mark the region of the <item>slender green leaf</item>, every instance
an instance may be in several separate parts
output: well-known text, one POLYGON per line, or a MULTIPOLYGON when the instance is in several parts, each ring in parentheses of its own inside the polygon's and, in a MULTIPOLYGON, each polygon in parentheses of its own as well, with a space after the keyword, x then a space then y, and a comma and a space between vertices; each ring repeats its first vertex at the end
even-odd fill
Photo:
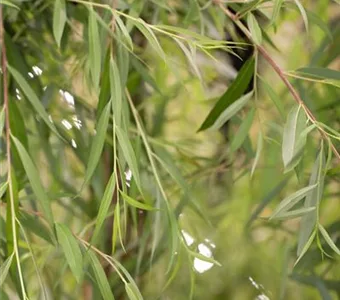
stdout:
POLYGON ((0 113, 0 136, 2 136, 2 134, 5 122, 5 112, 4 108, 3 108, 0 113))
POLYGON ((242 109, 248 102, 252 97, 253 93, 253 91, 250 92, 241 97, 225 109, 220 115, 211 127, 212 130, 216 130, 220 128, 226 122, 230 119, 242 109))
POLYGON ((324 227, 319 223, 318 226, 319 230, 327 243, 336 254, 340 255, 340 250, 335 244, 324 227))
POLYGON ((97 88, 99 85, 101 69, 101 46, 97 20, 92 5, 91 6, 89 10, 88 28, 89 46, 89 56, 90 68, 90 72, 92 76, 92 80, 95 88, 97 88))
POLYGON ((239 72, 237 77, 218 101, 214 107, 210 112, 201 126, 198 131, 204 130, 212 126, 218 117, 232 104, 238 99, 239 99, 247 88, 251 80, 254 73, 254 65, 255 61, 253 57, 244 64, 239 72))
POLYGON ((0 4, 2 5, 6 5, 11 7, 14 8, 19 9, 17 10, 21 9, 16 5, 14 4, 10 1, 4 0, 0 0, 0 4))
POLYGON ((134 24, 145 37, 148 42, 149 42, 153 49, 157 52, 160 57, 164 60, 166 59, 166 56, 157 38, 152 30, 148 24, 143 20, 139 18, 138 21, 133 21, 134 24))
POLYGON ((87 252, 87 254, 90 259, 91 266, 95 276, 96 281, 94 282, 97 284, 102 296, 104 300, 114 300, 114 296, 113 295, 106 275, 103 269, 103 268, 95 254, 91 250, 87 252))
POLYGON ((274 220, 289 220, 295 218, 300 217, 310 212, 315 210, 315 207, 310 207, 308 208, 304 208, 293 210, 291 211, 278 213, 276 216, 272 216, 271 219, 274 220))
POLYGON ((73 235, 69 229, 65 224, 55 223, 58 241, 62 248, 66 259, 75 277, 80 284, 83 276, 83 259, 81 251, 77 242, 73 235))
POLYGON ((208 262, 221 267, 222 265, 217 261, 210 257, 208 257, 197 252, 196 252, 189 250, 189 253, 196 258, 197 258, 203 261, 208 262))
POLYGON ((11 266, 14 255, 14 253, 13 253, 1 264, 0 269, 0 286, 2 286, 8 274, 8 272, 11 266))
POLYGON ((233 152, 237 150, 241 146, 248 135, 250 129, 255 115, 255 109, 252 109, 247 115, 246 117, 241 124, 238 130, 235 134, 231 142, 230 151, 233 152))
POLYGON ((133 149, 129 139, 125 132, 118 127, 116 127, 116 134, 119 142, 119 146, 121 147, 124 157, 127 162, 128 165, 132 172, 132 175, 140 192, 142 193, 141 183, 140 181, 139 170, 135 153, 133 149))
POLYGON ((111 85, 110 76, 111 62, 110 64, 111 58, 111 48, 108 48, 105 59, 104 64, 104 66, 102 74, 102 78, 100 86, 99 100, 97 105, 96 118, 97 123, 99 119, 104 108, 109 101, 110 99, 110 89, 111 85))
POLYGON ((109 122, 110 111, 111 101, 105 107, 98 121, 96 128, 96 135, 94 136, 91 144, 91 148, 89 156, 85 175, 84 182, 81 189, 82 190, 84 186, 88 183, 92 176, 98 164, 104 145, 107 131, 109 122))
POLYGON ((129 204, 134 207, 145 210, 154 210, 157 209, 149 205, 138 201, 132 198, 126 194, 124 192, 120 191, 121 195, 122 195, 124 200, 129 204))
POLYGON ((122 125, 121 124, 122 108, 122 88, 119 70, 115 61, 111 56, 110 65, 110 79, 111 97, 113 114, 115 119, 115 124, 118 126, 122 125))
POLYGON ((303 19, 306 30, 308 33, 308 27, 309 29, 308 23, 308 19, 307 14, 304 7, 303 6, 299 0, 294 0, 300 12, 303 19))
MULTIPOLYGON (((323 152, 323 146, 321 149, 317 157, 313 167, 309 182, 310 186, 317 184, 317 186, 306 198, 304 204, 304 208, 314 207, 318 207, 320 201, 322 196, 323 190, 325 172, 323 171, 325 163, 325 160, 323 152)), ((311 234, 315 227, 317 220, 317 211, 313 211, 303 216, 301 220, 297 252, 300 256, 311 234)))
POLYGON ((103 224, 107 216, 109 209, 110 206, 112 202, 113 195, 115 190, 116 182, 116 178, 115 173, 112 173, 110 177, 109 182, 107 183, 103 197, 102 197, 98 213, 97 215, 95 229, 91 240, 93 245, 97 239, 98 235, 100 232, 103 224))
POLYGON ((12 136, 12 138, 17 149, 21 160, 30 183, 33 191, 36 196, 37 200, 40 204, 44 213, 45 217, 52 228, 53 228, 54 221, 51 206, 50 200, 47 195, 42 184, 40 179, 39 174, 34 164, 26 150, 19 140, 16 137, 12 136))
POLYGON ((125 25, 119 16, 115 12, 114 14, 116 23, 118 26, 124 38, 128 45, 129 49, 129 50, 133 51, 133 43, 130 35, 125 25))
POLYGON ((305 254, 313 242, 316 235, 316 230, 314 230, 311 234, 311 235, 307 237, 308 239, 305 244, 304 244, 302 249, 298 252, 298 258, 294 264, 294 268, 296 266, 301 259, 305 254))
POLYGON ((284 1, 285 0, 274 0, 274 6, 272 14, 272 16, 271 20, 270 25, 275 24, 277 18, 279 14, 281 8, 284 1))
POLYGON ((290 195, 280 202, 280 203, 276 208, 270 218, 271 219, 283 212, 286 212, 296 204, 302 199, 306 197, 312 190, 316 188, 317 184, 314 184, 314 185, 303 188, 290 195))
POLYGON ((251 34, 251 36, 256 45, 260 45, 262 42, 262 32, 260 27, 256 19, 252 13, 248 13, 247 16, 247 24, 251 34))
POLYGON ((298 164, 301 159, 304 147, 306 143, 307 134, 302 134, 306 127, 306 123, 307 119, 305 114, 301 106, 295 106, 288 115, 286 123, 284 129, 282 147, 282 156, 285 169, 285 173, 291 170, 298 164))
POLYGON ((138 294, 135 290, 133 285, 130 283, 125 283, 125 289, 129 299, 132 300, 140 300, 144 298, 140 298, 138 294))
POLYGON ((255 157, 251 170, 251 178, 253 175, 260 158, 262 152, 263 144, 263 139, 261 131, 259 131, 257 143, 257 145, 255 157))
POLYGON ((307 76, 314 78, 321 79, 340 80, 340 71, 334 70, 328 68, 316 67, 304 67, 296 70, 297 73, 302 75, 307 76))
POLYGON ((0 199, 1 199, 5 192, 6 192, 8 184, 7 180, 6 182, 2 183, 0 186, 0 199))
POLYGON ((50 121, 49 117, 44 108, 42 104, 33 90, 23 76, 15 69, 9 65, 8 64, 8 69, 18 84, 25 95, 32 105, 35 110, 38 114, 43 120, 46 124, 55 134, 61 138, 61 137, 56 128, 54 124, 50 121))
POLYGON ((66 22, 67 18, 66 13, 66 9, 65 0, 55 0, 54 6, 53 21, 53 31, 54 37, 57 43, 58 47, 60 47, 60 44, 62 36, 66 22))

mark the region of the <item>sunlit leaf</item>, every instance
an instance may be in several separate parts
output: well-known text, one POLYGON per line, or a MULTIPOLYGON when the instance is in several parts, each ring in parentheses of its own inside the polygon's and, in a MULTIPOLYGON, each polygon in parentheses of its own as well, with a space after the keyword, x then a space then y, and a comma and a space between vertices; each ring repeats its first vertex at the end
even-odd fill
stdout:
POLYGON ((285 169, 285 173, 291 170, 298 164, 301 159, 303 150, 305 145, 307 136, 301 133, 306 129, 306 123, 307 119, 304 111, 301 106, 295 106, 288 114, 286 123, 284 129, 282 145, 282 156, 285 169))
POLYGON ((256 152, 254 161, 253 162, 252 169, 251 167, 251 172, 250 176, 252 177, 254 173, 260 158, 262 152, 263 144, 263 139, 261 131, 260 130, 258 134, 257 145, 256 152))
POLYGON ((92 140, 91 147, 85 174, 84 182, 81 189, 88 183, 92 176, 98 164, 104 145, 108 127, 110 114, 111 102, 109 102, 105 107, 98 121, 96 128, 96 133, 92 140))
POLYGON ((241 97, 229 106, 222 112, 214 123, 211 127, 211 129, 216 130, 223 126, 223 125, 243 108, 253 96, 253 91, 250 92, 241 97))
POLYGON ((253 57, 252 57, 243 65, 237 76, 237 77, 218 101, 205 120, 201 126, 199 130, 200 131, 204 130, 212 126, 221 114, 232 104, 241 97, 244 92, 247 88, 251 80, 254 73, 254 63, 255 61, 253 57))
POLYGON ((308 23, 308 19, 307 14, 304 7, 303 6, 300 1, 301 0, 294 0, 300 12, 303 19, 306 30, 308 33, 308 27, 309 29, 308 23))
POLYGON ((116 185, 116 178, 115 173, 112 173, 108 183, 107 183, 104 194, 101 200, 99 210, 97 215, 95 229, 91 240, 94 244, 97 239, 98 235, 100 232, 102 228, 102 226, 107 216, 109 209, 110 205, 111 205, 116 185))
POLYGON ((327 243, 336 254, 340 255, 340 250, 335 244, 324 227, 319 223, 318 226, 319 230, 327 243))
MULTIPOLYGON (((323 151, 323 147, 322 147, 315 161, 310 178, 309 182, 309 186, 317 184, 317 186, 306 198, 304 204, 304 208, 314 207, 318 207, 320 201, 322 196, 324 183, 324 175, 325 175, 323 171, 325 163, 325 160, 323 151)), ((311 234, 315 227, 317 220, 317 211, 312 211, 301 218, 299 237, 297 253, 298 257, 302 252, 311 234)))
POLYGON ((149 205, 138 201, 132 198, 123 192, 121 190, 120 192, 123 197, 123 198, 127 203, 136 208, 146 210, 155 210, 155 208, 149 205))
POLYGON ((247 16, 247 24, 251 34, 251 36, 256 45, 260 45, 262 42, 262 34, 261 29, 256 19, 252 13, 248 13, 247 16))
POLYGON ((81 282, 83 275, 83 258, 78 243, 69 229, 65 224, 55 223, 58 241, 62 248, 66 259, 74 275, 78 282, 81 282))
POLYGON ((16 81, 27 98, 30 102, 37 113, 43 120, 46 124, 54 133, 60 137, 61 137, 57 130, 55 126, 50 120, 48 115, 39 99, 33 90, 23 76, 15 69, 8 65, 8 69, 16 81))
POLYGON ((62 36, 66 22, 67 18, 66 13, 66 9, 65 0, 55 0, 54 4, 53 23, 53 31, 54 37, 57 43, 58 47, 60 47, 60 44, 62 36))
POLYGON ((91 266, 96 280, 96 284, 97 284, 102 296, 104 300, 114 300, 114 296, 113 295, 106 275, 101 264, 95 254, 90 250, 86 253, 90 259, 91 266))
POLYGON ((290 195, 280 202, 280 203, 274 211, 270 219, 274 218, 274 217, 283 212, 286 212, 312 191, 312 190, 316 188, 317 184, 314 184, 314 185, 303 188, 290 195))
POLYGON ((8 274, 8 272, 11 266, 14 255, 14 253, 13 253, 1 264, 0 269, 0 286, 2 286, 8 274))
POLYGON ((252 109, 247 115, 243 121, 242 122, 237 132, 235 133, 233 138, 231 142, 230 151, 233 152, 235 151, 241 146, 248 135, 250 129, 255 115, 255 109, 252 109))
POLYGON ((92 76, 92 80, 95 88, 97 88, 99 85, 101 69, 101 46, 97 20, 92 6, 91 6, 89 10, 88 28, 89 46, 89 51, 90 71, 92 76))
POLYGON ((6 192, 8 184, 7 180, 6 182, 2 183, 0 186, 0 199, 1 199, 5 192, 6 192))
POLYGON ((51 227, 53 229, 54 220, 51 208, 50 200, 47 195, 41 182, 39 174, 34 164, 26 150, 21 143, 16 137, 12 136, 12 138, 17 149, 23 165, 33 191, 36 196, 37 201, 39 202, 41 206, 45 216, 51 227))

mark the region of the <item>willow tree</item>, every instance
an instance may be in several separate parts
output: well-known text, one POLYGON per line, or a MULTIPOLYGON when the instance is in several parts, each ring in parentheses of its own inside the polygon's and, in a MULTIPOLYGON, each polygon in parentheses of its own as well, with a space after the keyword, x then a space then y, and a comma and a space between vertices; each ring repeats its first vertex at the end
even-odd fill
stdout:
POLYGON ((336 14, 340 12, 338 1, 286 1, 282 0, 224 1, 65 0, 45 1, 0 0, 1 74, 1 108, 0 119, 1 145, 1 245, 1 299, 144 299, 252 299, 316 298, 319 292, 324 300, 340 294, 339 269, 340 218, 339 151, 339 55, 340 29, 336 14))

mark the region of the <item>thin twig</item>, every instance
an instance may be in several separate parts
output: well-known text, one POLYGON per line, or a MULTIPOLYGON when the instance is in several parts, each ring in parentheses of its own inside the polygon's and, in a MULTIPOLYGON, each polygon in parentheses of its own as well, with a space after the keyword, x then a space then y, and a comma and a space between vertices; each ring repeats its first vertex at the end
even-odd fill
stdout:
MULTIPOLYGON (((264 58, 271 66, 286 86, 296 102, 303 108, 308 118, 312 123, 316 124, 317 122, 316 118, 301 98, 296 90, 287 78, 285 73, 278 64, 274 61, 270 55, 264 47, 255 43, 251 35, 251 34, 247 28, 242 22, 238 20, 236 15, 223 5, 222 1, 218 0, 213 0, 221 9, 236 25, 246 36, 253 44, 261 54, 264 58)), ((318 129, 323 138, 329 142, 331 148, 336 157, 340 160, 340 155, 333 143, 328 135, 321 127, 317 126, 318 129)))

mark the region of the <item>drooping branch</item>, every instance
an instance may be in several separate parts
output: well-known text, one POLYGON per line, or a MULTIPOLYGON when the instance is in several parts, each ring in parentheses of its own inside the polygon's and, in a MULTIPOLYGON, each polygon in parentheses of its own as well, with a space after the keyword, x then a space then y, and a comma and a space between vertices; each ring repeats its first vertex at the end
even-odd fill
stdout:
MULTIPOLYGON (((246 26, 240 21, 237 15, 232 12, 224 6, 222 0, 214 0, 213 2, 218 5, 225 15, 227 15, 235 24, 245 35, 253 44, 261 55, 267 61, 283 82, 298 105, 301 105, 310 121, 314 124, 316 124, 317 120, 313 114, 308 107, 301 98, 299 94, 287 78, 283 70, 273 59, 264 47, 255 43, 250 32, 246 26)), ((331 148, 336 157, 340 160, 340 155, 333 143, 331 142, 330 138, 323 128, 317 126, 320 133, 323 138, 328 141, 331 148)))

